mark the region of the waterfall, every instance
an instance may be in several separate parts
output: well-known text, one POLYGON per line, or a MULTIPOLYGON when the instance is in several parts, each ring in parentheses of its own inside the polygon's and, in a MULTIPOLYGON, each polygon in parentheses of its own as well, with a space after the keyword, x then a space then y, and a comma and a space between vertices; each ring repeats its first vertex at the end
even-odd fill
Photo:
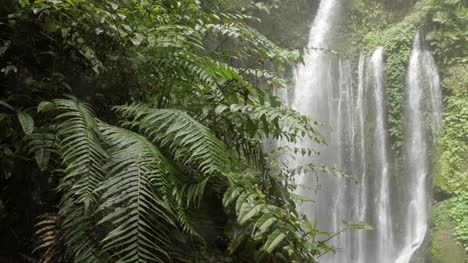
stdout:
MULTIPOLYGON (((356 153, 358 153, 360 165, 356 171, 359 178, 359 188, 357 193, 358 197, 357 210, 357 219, 361 222, 365 222, 367 217, 368 188, 367 185, 367 167, 366 146, 365 128, 366 110, 366 105, 367 101, 365 96, 366 78, 366 73, 365 69, 367 57, 365 55, 361 54, 359 58, 358 71, 358 82, 356 104, 355 102, 356 125, 358 133, 356 133, 357 139, 360 142, 356 144, 356 153)), ((356 262, 365 262, 366 244, 365 233, 362 231, 357 233, 356 244, 356 262)))
MULTIPOLYGON (((327 146, 319 146, 320 156, 313 158, 298 158, 290 166, 300 166, 312 162, 335 166, 339 165, 335 160, 338 153, 337 146, 337 137, 346 135, 336 133, 337 120, 335 115, 337 111, 349 114, 348 102, 343 99, 340 110, 336 109, 339 98, 335 95, 340 94, 339 85, 336 81, 339 77, 340 64, 344 66, 335 56, 315 49, 332 49, 332 39, 335 32, 342 7, 342 3, 338 0, 322 0, 314 19, 309 34, 309 41, 304 59, 304 64, 297 65, 294 72, 295 85, 291 102, 289 103, 293 109, 322 123, 323 127, 319 129, 329 143, 327 146)), ((296 177, 296 183, 300 186, 297 193, 305 198, 314 200, 318 203, 327 204, 316 207, 312 202, 301 205, 300 212, 308 216, 312 221, 316 218, 321 229, 328 229, 334 232, 340 231, 343 218, 339 211, 343 204, 346 188, 339 179, 324 175, 303 174, 296 177)), ((333 240, 335 246, 340 247, 345 241, 345 237, 341 236, 333 240)), ((299 143, 298 147, 318 147, 309 141, 299 143)), ((340 125, 349 125, 342 122, 340 125)))
MULTIPOLYGON (((312 117, 317 120, 327 124, 331 121, 328 114, 332 98, 334 82, 333 80, 336 73, 333 69, 336 63, 335 57, 313 49, 316 48, 330 48, 329 43, 333 28, 336 23, 335 18, 340 9, 340 4, 338 0, 322 0, 310 30, 308 49, 304 58, 304 63, 297 66, 294 71, 294 76, 295 86, 293 92, 292 101, 289 103, 293 109, 305 115, 312 117)), ((316 188, 320 187, 310 175, 300 175, 296 180, 297 184, 305 187, 297 192, 307 198, 314 199, 320 199, 310 187, 316 188)), ((322 152, 320 158, 313 160, 305 158, 299 158, 293 166, 298 166, 303 165, 311 161, 326 161, 326 154, 334 151, 325 147, 318 149, 322 152)), ((313 215, 315 208, 310 205, 303 205, 301 209, 303 213, 309 216, 313 215)), ((299 147, 310 147, 313 143, 308 141, 303 141, 299 147)), ((329 214, 328 211, 322 211, 317 214, 329 214)), ((322 184, 327 184, 327 182, 322 182, 322 184)))
POLYGON ((404 200, 399 203, 392 203, 392 189, 397 188, 393 175, 393 156, 390 147, 385 96, 384 55, 383 47, 376 49, 372 56, 360 55, 357 67, 357 78, 355 82, 352 61, 328 53, 315 50, 315 48, 333 49, 333 37, 338 24, 342 5, 339 0, 322 0, 310 30, 308 49, 304 58, 304 64, 297 65, 294 71, 295 85, 291 95, 283 95, 282 99, 295 110, 323 124, 318 128, 329 144, 318 146, 307 139, 297 143, 296 147, 311 147, 321 152, 320 156, 296 158, 288 164, 293 167, 317 163, 340 169, 356 178, 357 182, 322 174, 302 174, 296 176, 297 194, 316 202, 300 204, 299 211, 308 217, 310 221, 318 220, 318 227, 322 230, 335 233, 344 229, 343 221, 365 222, 373 226, 374 231, 347 231, 332 239, 330 245, 336 249, 336 253, 320 257, 320 263, 408 263, 425 238, 429 210, 427 184, 430 172, 428 151, 433 138, 440 124, 442 105, 439 78, 433 57, 423 44, 418 33, 416 37, 408 69, 405 139, 406 154, 403 159, 407 162, 407 172, 403 175, 407 180, 404 200), (403 215, 403 220, 393 215, 398 211, 403 215), (403 225, 397 228, 397 221, 403 225))
POLYGON ((420 33, 417 33, 414 39, 413 48, 411 55, 407 74, 406 97, 406 149, 408 177, 406 184, 408 199, 403 245, 399 258, 394 262, 399 263, 408 263, 417 249, 422 245, 427 231, 430 203, 427 183, 430 170, 430 161, 428 153, 432 142, 430 138, 435 135, 440 124, 442 105, 439 78, 431 53, 425 47, 420 33), (426 115, 432 116, 427 121, 426 115))
MULTIPOLYGON (((353 108, 353 84, 351 64, 349 60, 339 61, 339 81, 335 101, 337 101, 337 111, 335 116, 331 115, 336 121, 336 136, 332 139, 336 141, 337 162, 336 166, 342 170, 352 174, 356 168, 356 147, 353 108)), ((339 180, 335 180, 336 185, 335 189, 337 194, 336 199, 337 204, 334 208, 333 215, 335 222, 333 228, 335 232, 341 230, 342 220, 348 220, 351 218, 355 218, 358 207, 358 200, 355 195, 357 186, 353 181, 339 180)), ((338 236, 334 245, 339 248, 343 248, 345 250, 336 256, 342 262, 355 257, 355 253, 358 248, 358 244, 354 241, 356 237, 352 233, 348 232, 338 236)))
POLYGON ((377 193, 375 206, 376 208, 376 220, 375 225, 376 233, 377 251, 378 258, 381 258, 381 263, 389 262, 393 248, 393 239, 392 222, 390 206, 390 180, 389 175, 390 161, 388 155, 388 139, 386 123, 386 115, 384 97, 384 71, 383 48, 378 48, 371 57, 370 64, 370 71, 373 81, 372 86, 375 111, 375 118, 373 121, 375 125, 374 137, 375 169, 375 175, 377 193))

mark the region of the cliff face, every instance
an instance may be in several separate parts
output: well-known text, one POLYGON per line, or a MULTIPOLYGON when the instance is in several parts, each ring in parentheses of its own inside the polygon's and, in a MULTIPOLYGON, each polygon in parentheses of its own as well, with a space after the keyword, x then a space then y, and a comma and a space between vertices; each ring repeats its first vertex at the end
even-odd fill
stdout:
MULTIPOLYGON (((421 31, 434 55, 441 79, 444 99, 444 110, 442 127, 436 138, 431 154, 432 162, 432 216, 430 233, 427 237, 425 253, 426 257, 436 263, 463 263, 467 257, 468 245, 468 122, 468 60, 467 19, 468 2, 459 0, 443 1, 439 0, 401 1, 371 0, 351 0, 346 2, 347 12, 343 18, 344 22, 336 40, 339 55, 350 59, 356 65, 360 53, 368 53, 380 46, 384 47, 385 53, 386 102, 392 149, 394 153, 393 177, 403 188, 404 178, 402 154, 404 144, 403 135, 404 121, 403 110, 405 80, 411 48, 412 39, 417 31, 421 31)), ((258 28, 282 46, 301 50, 306 44, 309 25, 317 6, 318 1, 284 1, 279 2, 279 8, 273 10, 268 14, 260 14, 264 23, 258 28)), ((398 193, 401 189, 392 189, 398 193)))

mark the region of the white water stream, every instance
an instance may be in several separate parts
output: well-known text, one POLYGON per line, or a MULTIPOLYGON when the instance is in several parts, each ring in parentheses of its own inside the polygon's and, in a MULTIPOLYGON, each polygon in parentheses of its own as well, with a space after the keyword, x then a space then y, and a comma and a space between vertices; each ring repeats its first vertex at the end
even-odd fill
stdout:
POLYGON ((390 207, 390 161, 388 155, 388 140, 386 120, 386 114, 384 96, 385 98, 384 65, 383 48, 378 48, 371 57, 369 68, 373 82, 370 86, 373 90, 375 105, 375 118, 373 121, 375 124, 374 138, 375 158, 375 170, 374 174, 377 191, 375 207, 376 207, 376 216, 377 220, 374 224, 377 236, 376 240, 377 244, 377 254, 383 263, 391 262, 390 260, 393 253, 393 243, 394 243, 392 227, 392 217, 390 207))
POLYGON ((329 175, 318 174, 301 174, 295 180, 301 186, 297 193, 316 202, 302 204, 299 210, 313 221, 317 219, 321 229, 336 233, 344 228, 342 220, 365 222, 373 226, 374 231, 348 231, 332 240, 331 245, 336 248, 336 254, 320 258, 320 262, 331 263, 409 263, 425 239, 429 209, 429 195, 427 189, 430 172, 429 152, 434 135, 439 126, 442 107, 439 79, 434 61, 430 52, 424 46, 418 33, 416 37, 409 65, 405 109, 406 115, 405 137, 406 153, 403 159, 407 168, 404 188, 405 198, 395 198, 397 186, 393 177, 393 157, 388 136, 386 100, 384 49, 379 47, 371 57, 361 54, 356 70, 349 60, 344 60, 335 55, 313 49, 316 48, 333 49, 333 38, 336 32, 343 7, 340 0, 322 0, 310 30, 309 41, 304 63, 297 66, 294 73, 295 86, 288 105, 324 125, 319 129, 329 144, 318 146, 308 140, 298 143, 297 147, 311 147, 320 151, 321 156, 297 158, 290 166, 301 166, 312 162, 328 165, 342 170, 356 178, 357 183, 329 175), (428 122, 424 116, 431 116, 428 122))
POLYGON ((420 33, 416 33, 407 73, 406 94, 406 148, 408 179, 406 184, 408 197, 405 230, 403 240, 403 246, 399 256, 394 263, 408 263, 416 251, 422 244, 426 235, 429 220, 428 216, 430 209, 428 186, 428 176, 430 176, 430 160, 428 154, 431 146, 431 139, 436 133, 440 123, 442 107, 439 77, 431 54, 425 47, 420 33), (424 119, 426 114, 430 116, 429 120, 424 119))

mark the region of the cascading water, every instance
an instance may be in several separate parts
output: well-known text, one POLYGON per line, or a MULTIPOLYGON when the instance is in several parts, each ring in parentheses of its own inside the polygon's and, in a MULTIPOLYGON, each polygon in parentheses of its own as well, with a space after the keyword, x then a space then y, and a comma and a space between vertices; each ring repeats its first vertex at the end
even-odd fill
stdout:
MULTIPOLYGON (((336 131, 331 135, 335 135, 331 139, 336 141, 336 167, 345 171, 354 171, 356 168, 355 155, 355 134, 353 110, 353 86, 351 64, 349 60, 339 62, 339 81, 334 101, 338 106, 331 106, 338 109, 336 113, 330 112, 331 119, 336 119, 336 125, 331 127, 336 131)), ((326 187, 327 190, 336 191, 336 196, 330 195, 327 197, 336 199, 336 204, 333 208, 333 215, 334 222, 333 229, 335 232, 343 228, 342 221, 356 216, 355 214, 356 210, 352 209, 348 209, 349 207, 356 208, 358 200, 354 194, 357 186, 351 181, 341 180, 334 178, 335 188, 326 187)), ((357 243, 354 243, 355 236, 348 232, 338 236, 334 245, 339 248, 348 248, 337 255, 335 260, 338 259, 342 262, 346 260, 354 257, 358 248, 357 243)), ((332 163, 329 159, 328 163, 332 163)))
MULTIPOLYGON (((339 165, 330 161, 337 155, 337 133, 331 131, 336 130, 337 121, 334 116, 336 111, 334 106, 336 106, 335 96, 337 84, 335 80, 338 76, 338 65, 336 56, 316 50, 317 48, 326 49, 332 49, 331 41, 341 12, 342 6, 339 0, 322 0, 310 30, 309 37, 308 49, 304 58, 304 64, 299 64, 295 70, 295 86, 290 104, 292 108, 299 112, 323 123, 322 133, 329 143, 328 147, 322 147, 318 149, 322 154, 318 157, 313 159, 307 158, 298 158, 293 166, 301 166, 314 161, 330 165, 339 165)), ((344 204, 342 203, 345 187, 335 178, 322 176, 315 178, 309 174, 296 177, 296 184, 304 186, 298 189, 298 193, 307 199, 311 199, 318 202, 332 205, 316 207, 309 203, 301 206, 300 210, 312 220, 317 217, 320 228, 336 232, 340 230, 341 215, 337 212, 344 204)), ((341 236, 334 240, 336 247, 343 247, 338 244, 344 242, 345 237, 341 236)), ((298 147, 311 147, 312 143, 304 140, 298 147)), ((342 108, 341 112, 349 112, 349 109, 342 108)), ((346 102, 343 102, 342 107, 347 107, 346 102)))
POLYGON ((375 124, 374 138, 375 168, 374 176, 377 191, 375 207, 376 207, 376 220, 374 224, 376 231, 376 252, 382 263, 390 262, 391 256, 393 252, 393 239, 392 222, 390 206, 390 163, 388 149, 388 140, 386 122, 386 114, 384 100, 384 67, 383 48, 378 48, 371 57, 370 64, 370 69, 373 85, 372 84, 375 112, 375 118, 373 121, 375 124))
MULTIPOLYGON (((342 5, 339 0, 322 0, 310 31, 309 42, 304 64, 298 65, 294 73, 295 87, 287 104, 297 111, 324 124, 319 130, 328 142, 327 146, 318 146, 309 141, 301 141, 297 147, 314 147, 321 152, 320 157, 302 157, 289 164, 293 166, 300 166, 315 162, 337 168, 357 178, 357 183, 327 175, 319 175, 303 174, 296 177, 296 183, 300 186, 297 193, 307 199, 311 199, 316 202, 301 204, 300 212, 308 216, 311 221, 318 220, 319 229, 337 233, 343 229, 342 220, 365 222, 375 227, 373 231, 346 232, 337 236, 330 244, 336 248, 336 254, 320 258, 320 262, 332 263, 408 263, 424 239, 427 226, 428 197, 426 187, 429 172, 428 149, 430 135, 434 134, 440 124, 440 114, 442 106, 439 80, 434 61, 429 51, 425 50, 418 37, 416 38, 408 72, 407 96, 412 99, 407 104, 407 156, 408 164, 407 201, 392 204, 392 188, 396 188, 392 175, 392 155, 388 139, 388 129, 386 121, 384 66, 384 48, 378 48, 371 57, 360 55, 357 71, 357 84, 353 80, 353 67, 350 61, 339 59, 338 56, 315 50, 316 48, 333 49, 332 39, 337 27, 342 5), (396 219, 392 215, 403 207, 408 211, 399 213, 407 215, 402 227, 396 228, 396 219), (429 135, 423 124, 423 116, 431 116, 429 135), (426 108, 428 115, 422 112, 423 98, 431 105, 426 108)), ((284 95, 283 101, 288 100, 284 95)))
MULTIPOLYGON (((320 205, 316 207, 310 204, 300 206, 301 212, 313 219, 318 219, 320 228, 333 232, 337 232, 343 229, 342 220, 375 222, 379 230, 376 237, 360 232, 345 232, 333 240, 332 244, 337 250, 336 254, 325 257, 321 262, 354 262, 358 263, 366 262, 366 258, 385 258, 388 250, 387 242, 392 239, 390 223, 388 180, 389 175, 384 103, 383 58, 383 51, 379 48, 365 68, 367 57, 361 56, 359 68, 359 77, 357 95, 353 89, 353 75, 350 61, 339 60, 334 56, 316 51, 306 54, 304 65, 299 65, 295 72, 295 86, 293 100, 290 104, 292 108, 323 123, 322 133, 328 142, 327 146, 320 148, 321 156, 312 160, 305 158, 296 160, 296 167, 312 161, 323 163, 340 169, 355 176, 359 183, 324 175, 316 179, 309 175, 302 175, 296 178, 297 183, 304 186, 298 193, 305 197, 314 200, 320 205), (380 179, 369 187, 366 147, 369 134, 365 134, 365 124, 368 113, 367 100, 372 102, 377 112, 372 121, 377 124, 371 144, 376 146, 373 153, 381 157, 377 160, 378 168, 373 176, 380 179), (377 219, 373 219, 367 210, 368 205, 379 208, 377 219), (366 245, 379 241, 376 254, 366 245), (371 192, 377 192, 372 200, 369 196, 371 192), (375 86, 375 92, 365 91, 375 86), (366 77, 372 77, 372 81, 367 81, 366 77), (332 81, 338 78, 338 82, 332 81), (371 203, 373 199, 377 203, 371 203)), ((342 5, 336 0, 322 0, 310 31, 309 48, 332 48, 330 41, 337 23, 335 20, 342 5)), ((310 142, 303 142, 300 147, 310 146, 310 142)))
POLYGON ((408 197, 408 201, 406 217, 406 226, 404 234, 402 251, 395 263, 405 263, 410 262, 414 253, 422 244, 425 238, 428 224, 429 201, 427 180, 430 172, 430 162, 428 153, 431 142, 430 138, 434 136, 440 124, 442 105, 439 78, 431 53, 425 47, 420 33, 417 33, 415 37, 407 74, 406 97, 406 147, 408 178, 406 185, 408 197), (425 119, 426 114, 432 117, 429 120, 425 119))
MULTIPOLYGON (((316 120, 326 123, 330 123, 329 114, 328 115, 334 86, 332 77, 335 73, 332 69, 336 62, 334 57, 319 51, 314 50, 314 48, 322 48, 329 49, 330 36, 336 23, 335 19, 337 14, 340 10, 340 4, 338 0, 322 0, 320 5, 310 31, 308 49, 304 59, 305 63, 298 65, 294 72, 296 85, 293 94, 292 101, 289 103, 293 109, 305 115, 312 117, 316 120)), ((296 180, 298 185, 305 186, 297 192, 307 198, 318 200, 322 196, 316 196, 313 188, 319 187, 311 176, 305 175, 300 175, 296 180)), ((320 149, 321 153, 321 157, 313 161, 325 161, 327 153, 332 153, 335 147, 332 146, 328 149, 324 147, 320 149)), ((301 211, 312 218, 315 208, 309 204, 305 204, 301 207, 301 211)), ((298 166, 311 162, 306 158, 299 158, 294 165, 298 166)), ((316 213, 325 217, 330 216, 330 211, 324 208, 316 213)), ((309 147, 313 144, 308 141, 303 141, 299 147, 309 147)), ((333 182, 321 182, 321 184, 328 185, 333 182)), ((329 228, 329 224, 322 227, 329 228)), ((329 222, 330 220, 324 221, 322 222, 329 222)))
MULTIPOLYGON (((355 141, 359 140, 359 143, 356 143, 356 152, 359 156, 358 161, 360 165, 357 169, 355 174, 359 177, 358 201, 356 205, 357 217, 355 218, 361 222, 366 222, 368 196, 367 175, 366 141, 365 132, 366 104, 365 89, 366 73, 365 69, 367 57, 361 53, 359 60, 358 71, 358 85, 356 97, 355 109, 357 133, 355 133, 356 137, 355 141)), ((366 244, 365 233, 361 231, 362 232, 356 233, 356 253, 355 262, 365 262, 366 244)))

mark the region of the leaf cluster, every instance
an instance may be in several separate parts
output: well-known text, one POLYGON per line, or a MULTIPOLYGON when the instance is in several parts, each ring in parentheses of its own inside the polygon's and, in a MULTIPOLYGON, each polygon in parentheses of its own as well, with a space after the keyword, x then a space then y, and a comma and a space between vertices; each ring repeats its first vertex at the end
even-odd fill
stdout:
MULTIPOLYGON (((213 254, 229 253, 229 258, 238 261, 313 262, 322 254, 333 250, 317 238, 318 230, 305 219, 297 215, 294 201, 283 181, 292 177, 291 171, 273 172, 265 158, 262 142, 272 138, 293 142, 306 138, 324 143, 312 120, 284 107, 270 91, 283 87, 285 82, 277 73, 266 70, 271 62, 281 69, 301 58, 298 52, 282 49, 261 34, 248 23, 255 19, 245 10, 208 9, 198 0, 160 1, 9 0, 1 9, 0 28, 1 85, 5 87, 0 95, 0 143, 2 158, 2 181, 7 186, 1 192, 0 201, 10 204, 23 179, 35 189, 27 194, 27 201, 19 200, 22 214, 29 212, 26 204, 42 203, 18 228, 26 228, 39 214, 45 214, 36 225, 37 250, 33 256, 42 262, 188 262, 201 249, 213 254), (239 187, 255 195, 241 211, 222 201, 228 192, 239 187), (277 222, 269 226, 259 223, 260 217, 272 213, 277 222), (256 236, 246 235, 253 229, 259 229, 256 236), (255 174, 253 178, 243 179, 246 173, 255 174), (27 177, 30 171, 36 175, 27 177)), ((6 220, 15 220, 16 213, 6 213, 6 220)), ((250 8, 268 8, 257 3, 250 8)))

